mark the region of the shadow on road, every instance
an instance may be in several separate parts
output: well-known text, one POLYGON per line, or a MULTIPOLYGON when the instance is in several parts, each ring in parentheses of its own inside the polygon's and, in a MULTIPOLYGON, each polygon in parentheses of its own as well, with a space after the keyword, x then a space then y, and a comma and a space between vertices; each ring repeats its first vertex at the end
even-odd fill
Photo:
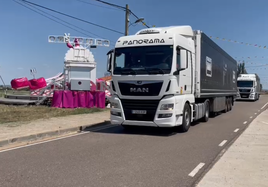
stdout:
MULTIPOLYGON (((113 125, 106 123, 104 124, 106 125, 102 124, 97 126, 91 127, 89 127, 83 130, 84 131, 88 131, 96 133, 118 134, 133 135, 140 135, 157 136, 161 136, 166 137, 178 134, 182 134, 184 133, 180 132, 178 128, 169 128, 149 127, 131 126, 127 128, 125 128, 120 125, 113 125)), ((191 124, 192 128, 197 125, 199 124, 199 122, 195 122, 191 124)))

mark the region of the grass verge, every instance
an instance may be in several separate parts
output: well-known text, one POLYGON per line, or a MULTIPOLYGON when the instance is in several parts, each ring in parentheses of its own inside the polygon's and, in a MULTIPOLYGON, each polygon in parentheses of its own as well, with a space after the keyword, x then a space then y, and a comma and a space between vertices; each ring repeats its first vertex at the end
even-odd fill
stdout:
POLYGON ((46 119, 54 117, 61 117, 71 115, 86 114, 104 111, 108 110, 106 109, 92 108, 91 109, 83 108, 69 109, 55 108, 44 106, 20 106, 4 105, 0 105, 0 125, 2 124, 16 122, 28 122, 33 121, 39 119, 46 119))

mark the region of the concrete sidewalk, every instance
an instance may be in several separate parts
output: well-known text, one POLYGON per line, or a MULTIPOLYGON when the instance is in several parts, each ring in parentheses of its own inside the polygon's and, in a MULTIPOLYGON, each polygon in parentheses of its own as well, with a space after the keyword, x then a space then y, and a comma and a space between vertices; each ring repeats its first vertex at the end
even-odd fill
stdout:
POLYGON ((63 134, 75 132, 79 131, 81 127, 85 128, 94 125, 109 122, 110 115, 110 111, 102 111, 104 112, 99 112, 88 114, 73 115, 62 117, 53 118, 36 120, 29 123, 13 123, 0 125, 0 148, 7 145, 11 144, 15 142, 26 142, 53 136, 57 136, 63 134))
POLYGON ((268 110, 266 110, 258 116, 241 135, 225 153, 219 160, 204 177, 199 183, 197 187, 259 187, 268 187, 268 110))

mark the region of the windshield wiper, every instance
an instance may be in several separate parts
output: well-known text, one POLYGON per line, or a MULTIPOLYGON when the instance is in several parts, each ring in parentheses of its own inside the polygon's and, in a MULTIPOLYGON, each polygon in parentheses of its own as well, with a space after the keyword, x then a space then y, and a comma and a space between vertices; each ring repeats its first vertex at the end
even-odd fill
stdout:
POLYGON ((134 70, 130 68, 125 68, 121 70, 121 74, 124 75, 130 74, 135 75, 138 73, 134 70))
POLYGON ((165 74, 164 70, 160 68, 146 68, 146 70, 150 73, 156 72, 159 73, 165 74))

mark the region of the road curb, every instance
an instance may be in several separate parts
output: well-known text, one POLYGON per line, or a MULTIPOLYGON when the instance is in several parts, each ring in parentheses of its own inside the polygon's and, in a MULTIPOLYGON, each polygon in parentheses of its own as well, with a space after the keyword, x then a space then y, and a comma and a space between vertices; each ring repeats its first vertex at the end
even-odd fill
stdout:
POLYGON ((41 140, 45 138, 49 138, 54 137, 65 134, 77 132, 78 133, 84 131, 85 131, 89 128, 92 128, 107 124, 111 123, 110 122, 110 121, 105 120, 102 122, 93 124, 74 127, 56 130, 43 132, 41 133, 37 133, 25 136, 18 137, 5 140, 0 140, 0 148, 2 148, 8 145, 10 145, 16 143, 26 143, 33 142, 39 140, 41 140))

